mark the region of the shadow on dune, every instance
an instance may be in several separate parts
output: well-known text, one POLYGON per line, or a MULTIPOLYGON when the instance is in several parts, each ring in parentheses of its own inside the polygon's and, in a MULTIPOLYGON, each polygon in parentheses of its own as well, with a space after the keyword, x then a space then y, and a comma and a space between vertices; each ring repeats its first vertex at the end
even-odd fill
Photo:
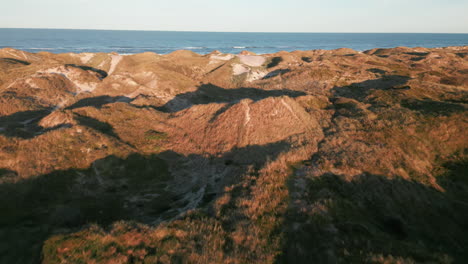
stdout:
POLYGON ((367 69, 368 72, 370 72, 378 74, 383 75, 387 73, 387 71, 381 69, 375 68, 370 68, 372 69, 367 69))
POLYGON ((45 117, 52 112, 52 109, 44 109, 46 110, 28 111, 19 112, 6 116, 0 116, 0 133, 8 137, 15 137, 25 139, 29 139, 46 132, 71 126, 67 124, 61 125, 49 128, 44 128, 39 125, 40 120, 45 117))
POLYGON ((28 179, 15 181, 16 172, 0 169, 0 210, 2 214, 0 221, 0 263, 39 263, 42 243, 53 234, 75 232, 91 223, 96 223, 104 227, 118 220, 130 220, 149 224, 171 219, 190 209, 193 202, 193 191, 200 194, 198 202, 192 206, 196 207, 205 206, 218 196, 227 184, 231 184, 251 166, 261 167, 269 160, 275 159, 281 152, 288 150, 289 144, 280 142, 259 146, 252 146, 236 149, 217 157, 194 155, 185 156, 171 151, 145 156, 138 154, 132 154, 124 159, 113 156, 94 161, 88 169, 73 169, 58 171, 28 179), (195 168, 187 167, 188 172, 207 177, 205 186, 191 186, 186 182, 193 182, 189 175, 183 177, 178 174, 179 164, 196 164, 195 168), (237 177, 217 178, 211 174, 225 171, 237 177), (176 166, 170 170, 169 166, 176 166))
MULTIPOLYGON (((292 175, 288 186, 291 199, 283 228, 284 242, 281 256, 277 259, 277 263, 466 263, 468 259, 468 183, 466 176, 468 161, 457 158, 457 162, 442 164, 440 170, 445 172, 436 178, 441 190, 423 184, 418 181, 395 178, 390 175, 377 175, 365 172, 357 176, 339 175, 328 172, 315 177, 311 176, 315 169, 314 159, 310 160, 311 165, 303 166, 292 175)), ((466 111, 466 107, 461 103, 456 103, 414 98, 406 76, 388 75, 379 78, 332 89, 335 116, 347 116, 355 110, 361 110, 355 105, 364 106, 378 114, 392 111, 399 117, 405 118, 412 115, 408 110, 415 111, 419 115, 445 116, 466 111), (338 106, 336 102, 340 96, 351 100, 342 100, 338 106), (347 112, 340 112, 343 107, 347 112)), ((360 116, 355 114, 350 116, 355 120, 360 116)))
POLYGON ((134 99, 124 96, 119 96, 111 97, 113 96, 103 95, 105 96, 101 96, 86 98, 82 99, 75 103, 65 108, 66 109, 74 109, 84 107, 92 107, 97 108, 99 109, 108 104, 119 102, 131 103, 134 99))
POLYGON ((291 71, 290 69, 278 69, 273 71, 272 71, 267 74, 267 75, 262 78, 262 80, 264 80, 272 78, 276 76, 281 75, 287 73, 291 71))
POLYGON ((212 84, 204 84, 199 86, 197 90, 193 92, 189 92, 178 95, 173 99, 157 109, 164 112, 177 112, 188 108, 194 105, 216 103, 236 103, 243 99, 249 99, 256 101, 271 97, 278 97, 285 96, 296 97, 304 95, 306 94, 304 92, 294 91, 285 89, 281 90, 265 90, 253 88, 247 88, 225 89, 212 84))
MULTIPOLYGON (((399 102, 401 106, 410 110, 418 112, 423 115, 440 116, 449 116, 454 113, 462 112, 467 110, 466 101, 462 99, 458 100, 437 101, 429 98, 425 99, 412 98, 403 94, 397 98, 398 92, 409 90, 412 88, 407 83, 411 78, 406 76, 394 75, 385 75, 378 79, 370 80, 341 87, 334 87, 331 91, 335 97, 344 97, 356 100, 365 103, 369 103, 375 106, 379 106, 381 104, 368 97, 373 92, 379 90, 396 92, 396 94, 391 94, 391 97, 399 102)), ((378 69, 369 69, 369 71, 376 73, 385 74, 385 72, 378 69)), ((382 96, 377 97, 382 98, 382 96)))
POLYGON ((301 57, 301 60, 305 62, 309 63, 313 61, 311 57, 303 56, 305 57, 301 57))
MULTIPOLYGON (((243 99, 250 99, 256 101, 272 97, 279 97, 283 96, 298 97, 306 94, 303 92, 288 90, 265 90, 253 88, 248 88, 226 89, 210 84, 206 84, 199 87, 197 91, 180 94, 175 97, 164 105, 160 107, 150 107, 159 111, 172 113, 188 108, 194 105, 216 103, 229 103, 215 114, 214 119, 228 109, 234 104, 243 99)), ((45 117, 53 111, 53 109, 43 109, 45 110, 19 112, 6 116, 0 116, 0 133, 9 137, 16 137, 26 139, 32 138, 43 133, 57 129, 70 126, 68 124, 50 128, 44 128, 38 125, 41 119, 45 117)), ((84 98, 65 108, 65 110, 71 110, 84 107, 93 107, 99 109, 107 105, 119 102, 130 103, 136 99, 123 96, 112 96, 105 95, 101 96, 84 98)), ((91 124, 91 127, 99 130, 103 130, 108 134, 115 137, 115 133, 112 132, 112 128, 103 127, 107 124, 97 124, 87 119, 82 118, 80 124, 91 124)), ((135 107, 140 108, 142 107, 132 104, 135 107)))
MULTIPOLYGON (((0 116, 0 133, 8 137, 15 137, 25 139, 30 139, 47 132, 57 129, 71 127, 71 124, 64 124, 49 128, 45 128, 39 125, 40 121, 45 117, 53 112, 53 107, 48 109, 29 111, 17 112, 7 116, 0 116)), ((99 96, 97 97, 85 98, 80 100, 72 105, 65 108, 65 110, 71 110, 83 107, 93 107, 99 109, 108 104, 119 102, 131 103, 134 99, 123 96, 117 96, 113 97, 109 96, 99 96)), ((74 117, 80 125, 84 125, 116 138, 118 138, 112 127, 108 124, 92 118, 80 115, 75 113, 74 117)))
POLYGON ((87 71, 91 71, 96 73, 99 74, 99 77, 101 80, 107 77, 108 75, 108 73, 106 71, 95 68, 88 66, 72 64, 66 64, 65 66, 78 68, 87 71))
MULTIPOLYGON (((13 138, 30 139, 51 131, 63 128, 68 128, 72 126, 72 124, 62 124, 52 127, 45 128, 39 125, 41 120, 53 111, 49 108, 48 110, 30 111, 18 112, 8 116, 4 116, 0 117, 0 133, 8 137, 13 138)), ((113 127, 109 124, 93 118, 75 113, 74 112, 73 118, 77 121, 79 125, 85 126, 117 139, 121 140, 119 136, 115 132, 113 127)), ((129 143, 125 142, 127 144, 131 146, 129 143)))
POLYGON ((415 56, 425 57, 426 56, 430 53, 428 52, 405 52, 404 54, 415 56))
POLYGON ((119 140, 121 140, 117 134, 115 132, 113 127, 109 124, 93 118, 75 113, 74 117, 80 125, 88 127, 98 131, 102 133, 115 138, 119 140))
POLYGON ((414 111, 420 112, 421 114, 435 116, 449 116, 454 113, 464 112, 468 110, 468 107, 463 103, 459 103, 438 101, 427 99, 418 100, 414 99, 410 99, 402 101, 402 106, 414 111))
POLYGON ((449 169, 447 174, 438 178, 439 184, 446 190, 442 192, 416 182, 365 173, 348 182, 343 176, 328 173, 315 178, 305 178, 305 192, 298 191, 291 182, 290 191, 297 199, 298 195, 308 205, 291 204, 286 220, 283 255, 278 259, 277 263, 373 263, 372 256, 377 258, 380 256, 406 259, 421 263, 453 263, 465 263, 468 259, 468 183, 464 177, 468 167, 467 161, 444 165, 449 169), (305 212, 300 209, 309 206, 305 212))
POLYGON ((16 59, 12 58, 0 58, 0 60, 8 63, 17 64, 21 64, 26 66, 32 64, 26 61, 16 59))
POLYGON ((272 58, 270 63, 268 63, 267 68, 270 68, 278 66, 280 62, 281 63, 283 60, 283 58, 281 57, 274 57, 272 58))
POLYGON ((0 179, 1 181, 4 177, 5 179, 8 178, 12 178, 17 176, 16 172, 12 171, 13 170, 4 169, 0 169, 0 179))
MULTIPOLYGON (((332 88, 331 92, 336 96, 351 98, 360 101, 364 101, 371 92, 375 90, 405 90, 412 89, 406 85, 411 78, 407 76, 395 75, 385 75, 380 78, 371 80, 367 80, 359 83, 355 83, 345 86, 332 88)), ((377 72, 381 74, 385 74, 385 71, 373 69, 368 70, 372 72, 377 72)))

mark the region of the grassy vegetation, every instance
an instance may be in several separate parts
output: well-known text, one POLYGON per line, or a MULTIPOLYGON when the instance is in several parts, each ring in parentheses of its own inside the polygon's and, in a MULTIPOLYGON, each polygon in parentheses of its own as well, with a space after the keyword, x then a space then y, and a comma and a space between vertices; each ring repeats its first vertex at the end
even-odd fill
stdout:
POLYGON ((149 130, 145 132, 145 139, 150 141, 157 140, 157 141, 162 140, 166 140, 168 137, 166 133, 153 130, 149 130))
POLYGON ((294 260, 296 263, 325 262, 332 260, 339 260, 348 263, 393 263, 397 260, 401 263, 463 263, 468 257, 463 245, 468 242, 465 235, 467 230, 464 224, 468 219, 466 203, 468 187, 464 181, 458 181, 455 177, 462 177, 467 168, 465 160, 448 170, 448 174, 439 176, 446 192, 439 191, 413 181, 398 179, 391 180, 383 176, 364 174, 350 181, 339 175, 325 174, 317 178, 307 179, 307 194, 302 198, 312 206, 308 214, 303 214, 292 208, 288 220, 291 225, 288 230, 285 245, 286 249, 283 258, 285 262, 294 260), (445 232, 438 232, 442 227, 445 232))
POLYGON ((234 88, 235 87, 243 87, 248 76, 248 73, 244 73, 237 75, 233 75, 231 78, 231 82, 234 88))
MULTIPOLYGON (((4 112, 0 122, 0 263, 216 263, 465 263, 468 259, 468 217, 467 142, 463 135, 466 130, 466 98, 463 57, 451 56, 449 61, 432 62, 433 55, 389 49, 371 54, 367 52, 343 56, 332 51, 297 52, 269 57, 263 65, 249 70, 278 73, 282 75, 246 83, 249 72, 232 77, 232 63, 242 63, 238 57, 222 64, 210 64, 209 56, 200 56, 190 52, 179 52, 166 56, 143 54, 123 57, 115 73, 105 78, 92 93, 68 94, 67 101, 48 99, 56 90, 43 93, 26 85, 0 92, 0 111, 4 112), (37 125, 46 116, 52 125, 62 121, 36 102, 46 102, 54 112, 57 102, 65 104, 69 125, 46 131, 37 125), (282 69, 268 70, 281 64, 282 69)), ((72 56, 62 54, 46 64, 17 65, 18 74, 7 78, 0 74, 0 84, 13 78, 26 78, 35 71, 22 68, 56 65, 72 56)), ((109 54, 96 54, 87 66, 75 66, 93 71, 90 66, 109 69, 109 54)), ((65 83, 60 79, 49 77, 37 81, 60 91, 65 83)), ((454 53, 449 50, 437 49, 430 53, 454 53)), ((68 63, 80 63, 76 57, 68 63)))
POLYGON ((235 183, 226 187, 225 192, 212 201, 174 221, 156 226, 143 225, 133 222, 118 222, 105 229, 98 226, 91 226, 72 235, 56 235, 46 241, 43 250, 44 260, 48 263, 82 263, 103 262, 166 263, 273 263, 280 252, 282 216, 287 208, 288 194, 285 182, 292 171, 288 164, 306 157, 307 151, 298 149, 292 156, 283 155, 275 161, 269 163, 259 171, 250 166, 245 174, 231 180, 235 183))
POLYGON ((143 220, 164 203, 171 194, 166 191, 161 183, 168 180, 169 176, 166 163, 156 156, 145 157, 138 155, 132 155, 123 160, 112 156, 95 162, 90 169, 60 171, 15 183, 5 183, 0 186, 0 199, 2 203, 1 209, 5 216, 0 219, 3 228, 1 235, 2 241, 8 241, 7 237, 19 235, 25 239, 5 243, 15 243, 14 249, 2 243, 2 250, 9 248, 9 254, 1 253, 8 258, 0 258, 2 262, 14 263, 18 257, 25 263, 38 258, 39 250, 44 239, 54 233, 68 232, 79 229, 91 223, 96 223, 104 227, 117 220, 138 219, 143 220), (149 194, 157 194, 158 198, 149 199, 143 198, 149 194))

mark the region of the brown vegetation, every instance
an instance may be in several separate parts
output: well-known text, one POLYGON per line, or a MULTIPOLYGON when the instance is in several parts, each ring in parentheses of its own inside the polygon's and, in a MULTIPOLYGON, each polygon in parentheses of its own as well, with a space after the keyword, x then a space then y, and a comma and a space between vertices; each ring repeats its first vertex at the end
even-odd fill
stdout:
POLYGON ((349 49, 282 52, 260 56, 246 52, 239 56, 215 52, 203 56, 189 51, 179 51, 166 55, 147 53, 125 56, 114 54, 71 54, 31 53, 10 49, 0 49, 0 240, 0 263, 444 263, 465 263, 468 259, 468 233, 467 128, 468 73, 467 46, 435 49, 415 48, 375 49, 361 53, 349 49))

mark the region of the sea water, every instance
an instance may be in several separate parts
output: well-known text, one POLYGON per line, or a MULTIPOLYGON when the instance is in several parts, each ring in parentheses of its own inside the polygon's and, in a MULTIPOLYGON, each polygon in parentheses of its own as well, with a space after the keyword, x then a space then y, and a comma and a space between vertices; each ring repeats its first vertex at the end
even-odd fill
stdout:
POLYGON ((152 52, 163 54, 182 49, 189 50, 202 54, 206 54, 216 50, 226 53, 237 53, 243 50, 248 50, 259 54, 272 53, 284 50, 285 51, 323 49, 329 50, 340 48, 349 48, 360 51, 376 48, 389 48, 401 46, 412 47, 425 47, 429 48, 451 46, 461 46, 468 45, 468 34, 384 33, 250 33, 216 32, 183 32, 161 31, 130 31, 108 30, 79 30, 57 29, 0 29, 0 48, 8 47, 33 52, 46 51, 54 53, 77 52, 116 52, 122 54, 131 54, 145 52, 152 52))

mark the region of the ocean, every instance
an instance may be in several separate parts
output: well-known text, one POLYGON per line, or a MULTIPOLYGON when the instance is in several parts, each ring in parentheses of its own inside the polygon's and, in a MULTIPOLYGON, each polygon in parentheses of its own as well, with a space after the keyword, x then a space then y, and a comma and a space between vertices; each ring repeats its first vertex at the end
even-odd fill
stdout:
POLYGON ((31 52, 47 51, 53 53, 80 52, 116 52, 122 54, 131 54, 145 52, 153 52, 161 54, 166 54, 176 50, 184 49, 193 51, 202 54, 206 54, 216 50, 226 53, 238 53, 243 50, 248 50, 259 54, 272 53, 284 50, 289 51, 300 50, 349 48, 360 51, 368 50, 374 48, 389 48, 401 46, 412 47, 426 47, 430 48, 437 47, 468 45, 468 34, 384 33, 244 33, 210 32, 183 32, 161 31, 130 31, 108 30, 78 30, 56 29, 0 29, 0 48, 9 47, 31 52))

